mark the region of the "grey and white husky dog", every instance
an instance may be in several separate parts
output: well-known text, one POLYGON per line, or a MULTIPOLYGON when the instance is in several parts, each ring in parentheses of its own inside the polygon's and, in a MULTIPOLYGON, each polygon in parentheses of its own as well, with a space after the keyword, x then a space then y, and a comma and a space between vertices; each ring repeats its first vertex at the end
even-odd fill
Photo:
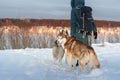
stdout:
POLYGON ((57 40, 56 39, 55 44, 53 47, 53 54, 54 64, 58 59, 61 65, 62 64, 62 60, 64 55, 64 50, 57 40))

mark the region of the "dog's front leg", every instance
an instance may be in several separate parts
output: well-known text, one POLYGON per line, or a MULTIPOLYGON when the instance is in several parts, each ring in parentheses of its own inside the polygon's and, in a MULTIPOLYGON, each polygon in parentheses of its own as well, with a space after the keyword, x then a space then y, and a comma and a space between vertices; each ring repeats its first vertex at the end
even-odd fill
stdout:
POLYGON ((68 64, 67 59, 67 49, 65 49, 65 63, 68 64))
POLYGON ((69 52, 67 52, 67 62, 70 67, 71 69, 72 67, 72 54, 69 52))
POLYGON ((75 59, 72 55, 72 67, 75 68, 76 68, 77 60, 78 59, 75 59))

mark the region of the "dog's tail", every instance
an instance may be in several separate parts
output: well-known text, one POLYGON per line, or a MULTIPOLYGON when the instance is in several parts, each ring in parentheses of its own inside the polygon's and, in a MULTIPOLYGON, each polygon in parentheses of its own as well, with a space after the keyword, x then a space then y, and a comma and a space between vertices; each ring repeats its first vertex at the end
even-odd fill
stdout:
POLYGON ((100 64, 96 54, 93 48, 89 51, 92 53, 90 53, 95 65, 97 68, 100 68, 100 64))

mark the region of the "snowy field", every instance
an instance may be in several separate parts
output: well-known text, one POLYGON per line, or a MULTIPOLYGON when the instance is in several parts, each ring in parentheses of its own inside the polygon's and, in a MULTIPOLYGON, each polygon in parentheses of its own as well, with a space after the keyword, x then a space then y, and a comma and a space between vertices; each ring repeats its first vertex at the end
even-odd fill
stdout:
POLYGON ((63 60, 63 64, 61 65, 58 63, 54 64, 53 61, 52 54, 52 50, 51 48, 47 49, 35 49, 31 48, 10 50, 0 50, 0 80, 120 80, 120 43, 115 43, 113 44, 109 43, 105 43, 104 47, 99 44, 94 44, 92 45, 94 48, 96 52, 101 65, 101 68, 99 69, 94 68, 90 73, 81 73, 80 69, 79 67, 75 69, 69 70, 67 65, 65 62, 65 57, 63 60))

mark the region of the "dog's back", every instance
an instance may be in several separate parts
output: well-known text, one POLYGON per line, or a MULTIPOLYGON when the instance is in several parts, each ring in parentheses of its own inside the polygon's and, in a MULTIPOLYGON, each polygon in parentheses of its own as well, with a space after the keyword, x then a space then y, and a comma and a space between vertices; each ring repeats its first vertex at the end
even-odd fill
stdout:
POLYGON ((68 41, 65 43, 65 50, 66 48, 70 55, 71 53, 72 55, 72 56, 78 59, 80 63, 81 64, 83 64, 80 66, 84 65, 83 68, 84 68, 87 63, 89 66, 90 71, 95 65, 98 69, 100 67, 100 63, 99 62, 96 54, 94 50, 91 46, 89 46, 82 42, 72 37, 70 37, 66 40, 68 41))

